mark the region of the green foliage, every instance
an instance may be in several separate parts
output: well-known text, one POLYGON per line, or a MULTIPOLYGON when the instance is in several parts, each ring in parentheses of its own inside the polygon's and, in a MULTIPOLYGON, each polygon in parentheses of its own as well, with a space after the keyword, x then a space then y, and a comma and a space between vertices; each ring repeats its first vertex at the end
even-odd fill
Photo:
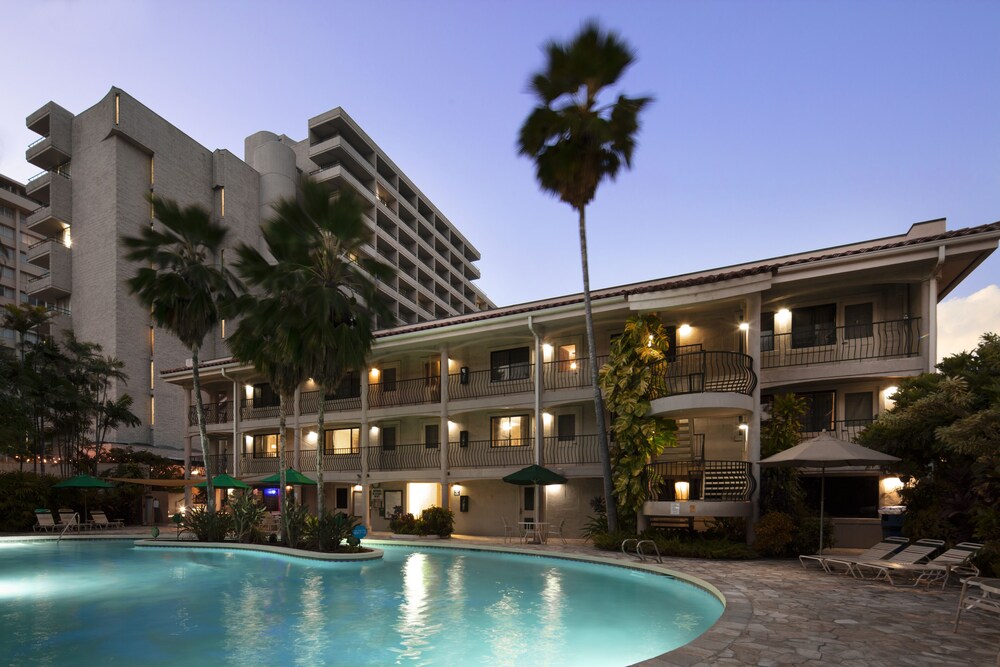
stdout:
POLYGON ((390 529, 393 533, 403 535, 414 535, 419 534, 419 526, 416 518, 410 513, 397 513, 392 515, 390 522, 390 529))
POLYGON ((775 511, 764 514, 755 526, 756 540, 753 547, 761 554, 770 557, 780 557, 792 555, 792 546, 795 542, 796 526, 795 520, 787 514, 775 511))
POLYGON ((669 344, 666 330, 656 316, 652 314, 632 317, 626 322, 623 333, 612 344, 608 361, 600 372, 600 386, 605 395, 607 408, 614 416, 611 428, 615 445, 611 452, 613 479, 616 498, 623 515, 634 515, 639 511, 653 489, 657 489, 662 483, 647 466, 659 456, 665 448, 675 444, 675 423, 671 420, 648 416, 650 395, 663 395, 662 383, 667 371, 665 357, 669 344))
POLYGON ((53 495, 52 486, 60 480, 52 476, 21 472, 0 473, 0 532, 17 532, 30 531, 36 522, 34 510, 39 508, 56 509, 49 504, 53 495))
MULTIPOLYGON (((771 405, 770 418, 761 424, 761 458, 766 458, 800 444, 802 425, 801 420, 807 410, 805 400, 792 394, 781 394, 775 396, 771 405)), ((760 510, 763 516, 771 512, 780 512, 791 516, 795 519, 804 518, 808 513, 804 490, 801 484, 798 471, 793 468, 761 468, 760 510)))
POLYGON ((704 534, 705 538, 722 540, 734 542, 746 543, 747 536, 746 531, 746 520, 741 517, 717 517, 707 520, 707 529, 704 534))
POLYGON ((249 492, 242 492, 235 495, 230 501, 230 505, 232 520, 232 530, 238 542, 245 543, 262 543, 264 535, 261 527, 267 511, 263 504, 258 497, 249 492))
MULTIPOLYGON (((756 554, 746 544, 722 539, 708 537, 703 534, 697 534, 693 536, 663 535, 652 530, 639 536, 629 532, 620 532, 613 534, 602 533, 594 536, 594 546, 599 549, 609 551, 619 551, 623 540, 633 538, 654 540, 661 555, 665 557, 698 558, 722 560, 744 560, 754 558, 756 554)), ((648 555, 653 550, 648 548, 644 550, 648 555)))
POLYGON ((352 530, 360 523, 358 519, 343 512, 332 513, 325 511, 319 516, 308 516, 304 532, 304 544, 307 548, 323 552, 354 552, 358 550, 356 544, 352 544, 352 530), (348 545, 341 544, 346 540, 348 541, 348 545))
POLYGON ((979 552, 972 559, 973 564, 980 569, 980 576, 995 578, 1000 577, 1000 542, 987 542, 979 552))
POLYGON ((991 542, 1000 540, 1000 337, 995 333, 986 333, 975 350, 950 356, 938 364, 938 372, 902 380, 894 399, 895 405, 861 434, 859 440, 862 444, 901 458, 896 467, 907 484, 899 493, 908 510, 904 519, 904 533, 913 536, 933 535, 952 542, 969 541, 991 542))
MULTIPOLYGON (((808 516, 797 521, 797 527, 791 555, 806 554, 816 553, 820 540, 819 530, 820 524, 819 518, 815 516, 808 516)), ((823 548, 827 549, 835 546, 833 522, 829 517, 825 517, 823 523, 823 548)))
POLYGON ((181 525, 195 534, 199 541, 212 542, 223 542, 226 536, 233 528, 231 515, 223 513, 216 513, 200 507, 189 509, 182 517, 181 525))
POLYGON ((422 511, 422 514, 418 524, 418 528, 419 534, 432 535, 437 535, 441 537, 449 537, 452 533, 454 529, 454 513, 450 510, 441 507, 433 506, 422 511))

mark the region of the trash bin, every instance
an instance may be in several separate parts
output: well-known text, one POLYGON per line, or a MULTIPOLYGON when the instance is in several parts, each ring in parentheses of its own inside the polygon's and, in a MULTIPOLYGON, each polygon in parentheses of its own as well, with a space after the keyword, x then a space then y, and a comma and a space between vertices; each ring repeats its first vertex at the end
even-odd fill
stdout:
POLYGON ((882 534, 883 539, 889 537, 902 537, 902 528, 906 507, 902 505, 886 506, 879 508, 878 512, 881 520, 882 534))

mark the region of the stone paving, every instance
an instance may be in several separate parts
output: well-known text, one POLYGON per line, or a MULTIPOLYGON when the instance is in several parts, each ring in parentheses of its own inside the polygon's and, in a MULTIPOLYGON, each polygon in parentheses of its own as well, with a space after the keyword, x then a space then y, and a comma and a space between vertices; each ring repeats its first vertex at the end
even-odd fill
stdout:
MULTIPOLYGON (((641 663, 644 667, 740 665, 789 665, 861 667, 1000 665, 1000 618, 973 612, 964 614, 957 633, 952 631, 960 587, 903 588, 826 573, 817 568, 803 569, 797 560, 721 561, 665 557, 662 565, 647 561, 651 567, 677 571, 698 577, 722 591, 728 604, 722 617, 708 632, 684 647, 641 663)), ((555 539, 546 545, 504 544, 501 538, 455 536, 433 546, 483 546, 634 561, 634 557, 599 550, 576 539, 565 545, 555 539)), ((110 536, 130 535, 148 537, 149 528, 109 532, 110 536)), ((161 540, 173 534, 168 527, 162 528, 161 540)), ((382 534, 372 534, 377 538, 388 538, 382 534)))

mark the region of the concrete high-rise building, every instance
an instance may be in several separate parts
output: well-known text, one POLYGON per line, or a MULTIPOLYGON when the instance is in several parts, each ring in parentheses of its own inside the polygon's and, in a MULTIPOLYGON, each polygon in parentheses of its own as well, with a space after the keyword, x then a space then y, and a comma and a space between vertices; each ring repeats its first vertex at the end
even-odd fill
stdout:
MULTIPOLYGON (((28 304, 45 305, 43 301, 32 300, 27 291, 29 285, 43 273, 43 269, 28 261, 36 255, 39 238, 28 230, 26 222, 38 205, 26 195, 24 186, 16 181, 0 175, 0 306, 7 304, 28 304)), ((0 326, 0 344, 14 345, 16 335, 14 331, 0 326)))
MULTIPOLYGON (((397 321, 379 324, 392 326, 469 313, 491 304, 471 281, 480 276, 474 264, 480 255, 473 246, 341 108, 309 120, 309 137, 299 142, 271 132, 259 132, 246 139, 246 162, 224 149, 209 150, 119 88, 113 88, 96 105, 76 115, 51 101, 27 117, 27 127, 42 136, 27 148, 26 160, 46 171, 27 185, 26 194, 43 205, 25 219, 27 228, 47 239, 29 253, 29 259, 49 271, 27 285, 28 296, 45 300, 69 315, 68 324, 80 339, 101 344, 105 353, 125 361, 129 384, 114 390, 132 394, 141 425, 134 428, 121 428, 109 440, 180 448, 187 426, 184 393, 161 382, 158 371, 185 365, 189 352, 174 336, 152 326, 148 313, 128 291, 125 281, 135 273, 135 264, 126 260, 120 238, 155 224, 149 199, 154 196, 205 208, 230 230, 225 246, 232 248, 242 242, 261 247, 260 224, 278 198, 295 196, 297 179, 306 174, 328 185, 332 193, 346 187, 355 190, 366 204, 365 217, 372 231, 372 244, 366 251, 399 268, 399 277, 382 287, 391 300, 397 321)), ((229 356, 222 325, 206 341, 200 355, 203 360, 229 356)))

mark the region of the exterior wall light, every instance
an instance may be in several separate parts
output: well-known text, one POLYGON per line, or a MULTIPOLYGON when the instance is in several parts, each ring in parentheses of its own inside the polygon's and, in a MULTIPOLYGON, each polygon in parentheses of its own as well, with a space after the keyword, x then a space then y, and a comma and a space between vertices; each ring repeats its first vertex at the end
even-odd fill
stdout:
POLYGON ((675 500, 680 501, 689 501, 690 487, 689 483, 685 481, 674 482, 675 500))
POLYGON ((740 322, 739 325, 739 330, 743 332, 748 332, 750 327, 748 322, 740 322))
POLYGON ((315 431, 309 431, 306 436, 306 441, 310 444, 315 445, 318 441, 318 433, 315 431))
POLYGON ((684 323, 678 328, 677 333, 681 336, 685 337, 691 334, 692 329, 691 325, 684 323))
POLYGON ((783 326, 787 325, 791 320, 791 314, 790 310, 786 308, 781 308, 775 315, 776 323, 780 324, 783 326))
POLYGON ((356 484, 355 486, 354 484, 353 490, 358 492, 362 491, 363 488, 361 484, 356 484))

